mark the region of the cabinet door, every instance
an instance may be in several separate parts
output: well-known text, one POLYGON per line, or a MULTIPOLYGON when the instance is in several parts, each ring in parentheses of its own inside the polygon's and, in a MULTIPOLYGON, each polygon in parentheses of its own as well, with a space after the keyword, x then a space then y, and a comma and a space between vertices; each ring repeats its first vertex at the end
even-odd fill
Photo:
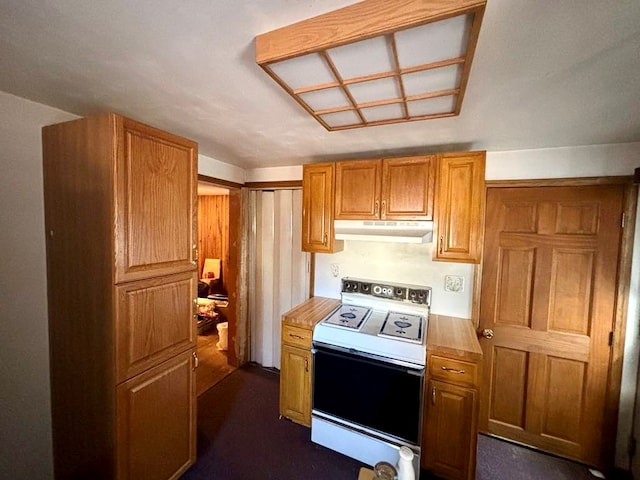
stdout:
POLYGON ((334 186, 334 164, 330 163, 325 164, 303 165, 303 189, 302 250, 308 252, 329 253, 342 249, 342 242, 334 241, 333 224, 334 186))
POLYGON ((117 387, 117 458, 118 480, 134 480, 141 479, 156 480, 177 479, 196 460, 196 410, 194 350, 188 350, 168 361, 122 384, 117 387))
POLYGON ((116 171, 116 283, 196 269, 197 243, 196 219, 197 199, 197 145, 190 141, 121 117, 116 117, 116 128, 118 141, 116 171))
POLYGON ((311 363, 312 359, 310 351, 283 344, 282 349, 280 385, 280 414, 298 423, 308 426, 311 424, 311 363))
POLYGON ((479 263, 482 244, 482 233, 485 199, 484 179, 485 171, 485 152, 468 152, 456 154, 445 154, 439 157, 437 200, 436 228, 437 234, 437 247, 434 252, 434 258, 438 260, 473 263, 479 263))
POLYGON ((477 415, 476 411, 477 407, 476 390, 462 387, 438 381, 430 380, 426 398, 423 448, 422 467, 448 480, 475 478, 475 460, 477 415))
POLYGON ((335 219, 343 220, 354 219, 378 219, 380 214, 380 196, 382 168, 382 160, 365 160, 361 161, 345 161, 336 163, 336 184, 335 219))
POLYGON ((195 347, 197 336, 197 323, 194 317, 194 300, 197 296, 196 287, 196 275, 192 272, 185 272, 171 276, 147 279, 116 286, 118 305, 116 319, 116 374, 118 383, 134 376, 172 357, 178 353, 195 347))
POLYGON ((434 180, 435 157, 431 156, 413 157, 387 159, 383 161, 381 204, 381 211, 380 218, 384 220, 433 220, 434 180))

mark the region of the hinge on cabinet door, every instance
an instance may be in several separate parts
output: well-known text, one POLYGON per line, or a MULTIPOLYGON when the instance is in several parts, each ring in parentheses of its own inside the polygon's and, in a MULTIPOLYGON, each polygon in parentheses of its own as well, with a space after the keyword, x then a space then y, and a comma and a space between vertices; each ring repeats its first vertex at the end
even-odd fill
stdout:
POLYGON ((627 451, 629 457, 632 458, 635 456, 637 444, 636 443, 636 438, 632 435, 631 435, 628 440, 627 451))
POLYGON ((625 214, 623 211, 621 221, 621 228, 625 228, 625 214))
POLYGON ((608 345, 611 346, 613 345, 614 337, 614 332, 612 331, 610 331, 609 336, 608 345))

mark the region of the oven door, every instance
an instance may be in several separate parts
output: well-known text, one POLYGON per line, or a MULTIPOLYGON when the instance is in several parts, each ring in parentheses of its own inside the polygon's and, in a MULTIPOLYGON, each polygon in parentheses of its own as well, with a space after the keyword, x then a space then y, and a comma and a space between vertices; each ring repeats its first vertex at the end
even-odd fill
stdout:
POLYGON ((422 395, 424 378, 424 367, 416 365, 412 368, 404 364, 396 364, 349 350, 338 347, 315 344, 314 348, 313 397, 313 410, 315 414, 344 421, 361 427, 365 430, 372 430, 414 445, 420 445, 422 395))

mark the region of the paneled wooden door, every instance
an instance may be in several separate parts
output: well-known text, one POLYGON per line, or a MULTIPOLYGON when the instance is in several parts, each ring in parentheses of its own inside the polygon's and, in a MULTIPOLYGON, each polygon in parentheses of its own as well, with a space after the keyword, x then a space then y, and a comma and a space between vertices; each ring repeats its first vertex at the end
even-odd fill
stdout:
POLYGON ((606 422, 605 403, 610 362, 611 338, 615 309, 616 287, 624 188, 619 186, 602 186, 518 188, 488 188, 485 246, 484 250, 480 317, 481 341, 484 357, 480 420, 480 430, 595 466, 605 466, 603 442, 607 438, 606 430, 615 426, 606 422))

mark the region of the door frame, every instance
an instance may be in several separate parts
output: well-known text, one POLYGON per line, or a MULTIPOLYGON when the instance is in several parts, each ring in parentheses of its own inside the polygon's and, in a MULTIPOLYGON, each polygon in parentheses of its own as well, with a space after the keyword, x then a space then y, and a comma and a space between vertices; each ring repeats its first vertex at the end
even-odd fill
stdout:
POLYGON ((248 222, 246 209, 247 201, 247 189, 241 184, 200 174, 197 181, 224 188, 229 189, 229 229, 228 233, 229 275, 227 275, 229 296, 234 308, 229 313, 230 318, 228 336, 229 345, 228 354, 228 362, 231 366, 238 367, 249 361, 247 304, 248 296, 247 284, 248 272, 247 252, 248 222))
MULTIPOLYGON (((610 185, 620 185, 624 186, 623 207, 624 221, 618 263, 618 275, 616 285, 616 304, 613 325, 613 342, 609 364, 609 373, 606 394, 603 439, 604 458, 608 470, 614 467, 615 453, 624 350, 633 248, 633 238, 635 229, 638 188, 633 182, 633 176, 613 176, 609 177, 597 177, 519 180, 490 180, 485 182, 484 198, 486 202, 488 188, 541 187, 610 185)), ((472 306, 472 320, 477 329, 479 322, 483 259, 481 251, 481 259, 474 272, 474 290, 472 306)), ((486 228, 486 217, 482 219, 482 244, 484 244, 484 232, 486 228)))

